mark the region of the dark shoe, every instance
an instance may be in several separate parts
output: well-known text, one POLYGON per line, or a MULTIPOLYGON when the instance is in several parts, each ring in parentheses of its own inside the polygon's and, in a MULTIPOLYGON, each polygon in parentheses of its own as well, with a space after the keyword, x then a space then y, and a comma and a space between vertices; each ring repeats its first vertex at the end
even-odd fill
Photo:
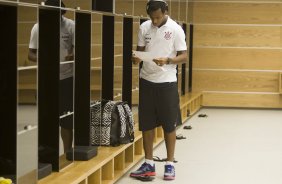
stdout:
POLYGON ((164 180, 174 180, 175 178, 175 169, 173 165, 165 165, 164 180))
POLYGON ((156 178, 152 176, 139 176, 137 177, 133 177, 135 178, 142 181, 147 182, 148 181, 152 181, 156 178))
MULTIPOLYGON (((157 162, 166 162, 167 160, 167 158, 164 158, 162 159, 157 156, 153 156, 153 160, 157 162)), ((177 163, 178 161, 174 159, 174 161, 172 162, 177 163)))
POLYGON ((186 137, 181 134, 177 135, 176 134, 176 138, 177 140, 186 139, 186 137))
POLYGON ((155 170, 155 166, 156 165, 152 166, 149 164, 145 162, 144 162, 139 169, 135 171, 130 173, 130 177, 134 177, 136 178, 142 176, 154 176, 156 175, 155 170))

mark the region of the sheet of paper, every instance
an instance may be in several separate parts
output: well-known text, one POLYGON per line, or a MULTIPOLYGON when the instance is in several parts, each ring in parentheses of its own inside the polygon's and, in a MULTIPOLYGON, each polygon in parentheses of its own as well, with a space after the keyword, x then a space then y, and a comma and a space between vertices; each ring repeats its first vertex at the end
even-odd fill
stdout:
POLYGON ((151 52, 135 51, 133 51, 133 55, 139 58, 144 62, 151 62, 153 63, 149 63, 153 65, 155 71, 167 71, 167 69, 166 68, 162 66, 158 66, 153 60, 155 58, 151 52))
POLYGON ((134 55, 142 60, 142 61, 147 62, 153 62, 154 57, 153 56, 150 52, 137 51, 133 51, 133 55, 134 55))

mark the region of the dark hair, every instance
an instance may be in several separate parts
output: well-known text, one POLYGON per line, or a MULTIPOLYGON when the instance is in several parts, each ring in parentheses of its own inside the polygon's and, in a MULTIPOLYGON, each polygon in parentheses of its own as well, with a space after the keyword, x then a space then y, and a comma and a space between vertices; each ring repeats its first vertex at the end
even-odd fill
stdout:
MULTIPOLYGON (((65 5, 62 0, 60 5, 60 0, 46 0, 45 3, 45 5, 52 6, 60 7, 60 6, 64 8, 65 6, 65 5)), ((64 14, 66 13, 66 10, 61 10, 61 13, 64 14)))
POLYGON ((168 11, 168 3, 167 5, 166 1, 162 0, 151 0, 147 3, 146 10, 148 15, 153 12, 159 9, 161 9, 162 13, 165 13, 165 11, 168 11))

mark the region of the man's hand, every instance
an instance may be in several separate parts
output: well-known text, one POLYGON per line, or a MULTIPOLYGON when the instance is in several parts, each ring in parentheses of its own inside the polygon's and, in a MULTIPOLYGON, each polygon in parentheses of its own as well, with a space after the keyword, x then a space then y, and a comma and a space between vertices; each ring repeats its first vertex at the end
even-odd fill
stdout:
POLYGON ((169 64, 169 58, 157 58, 155 59, 152 60, 159 66, 162 66, 166 64, 169 64))
POLYGON ((137 64, 136 65, 140 63, 141 61, 141 59, 135 56, 133 55, 135 54, 132 54, 132 58, 131 59, 133 64, 137 64))
MULTIPOLYGON (((137 57, 132 53, 132 58, 131 59, 133 64, 137 65, 138 63, 139 65, 142 60, 141 59, 137 57)), ((137 49, 135 50, 140 51, 145 51, 145 46, 137 46, 137 49)))

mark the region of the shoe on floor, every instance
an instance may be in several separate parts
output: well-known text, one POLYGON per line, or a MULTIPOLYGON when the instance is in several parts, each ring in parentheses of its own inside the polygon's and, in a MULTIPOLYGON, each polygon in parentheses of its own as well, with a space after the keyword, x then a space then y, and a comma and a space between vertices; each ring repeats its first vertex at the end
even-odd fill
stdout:
POLYGON ((154 176, 156 175, 155 170, 155 166, 156 165, 152 166, 149 164, 145 162, 144 162, 139 169, 130 173, 130 177, 134 177, 137 178, 135 177, 146 176, 154 176))
POLYGON ((164 180, 174 180, 175 178, 175 169, 173 165, 165 165, 164 180))

